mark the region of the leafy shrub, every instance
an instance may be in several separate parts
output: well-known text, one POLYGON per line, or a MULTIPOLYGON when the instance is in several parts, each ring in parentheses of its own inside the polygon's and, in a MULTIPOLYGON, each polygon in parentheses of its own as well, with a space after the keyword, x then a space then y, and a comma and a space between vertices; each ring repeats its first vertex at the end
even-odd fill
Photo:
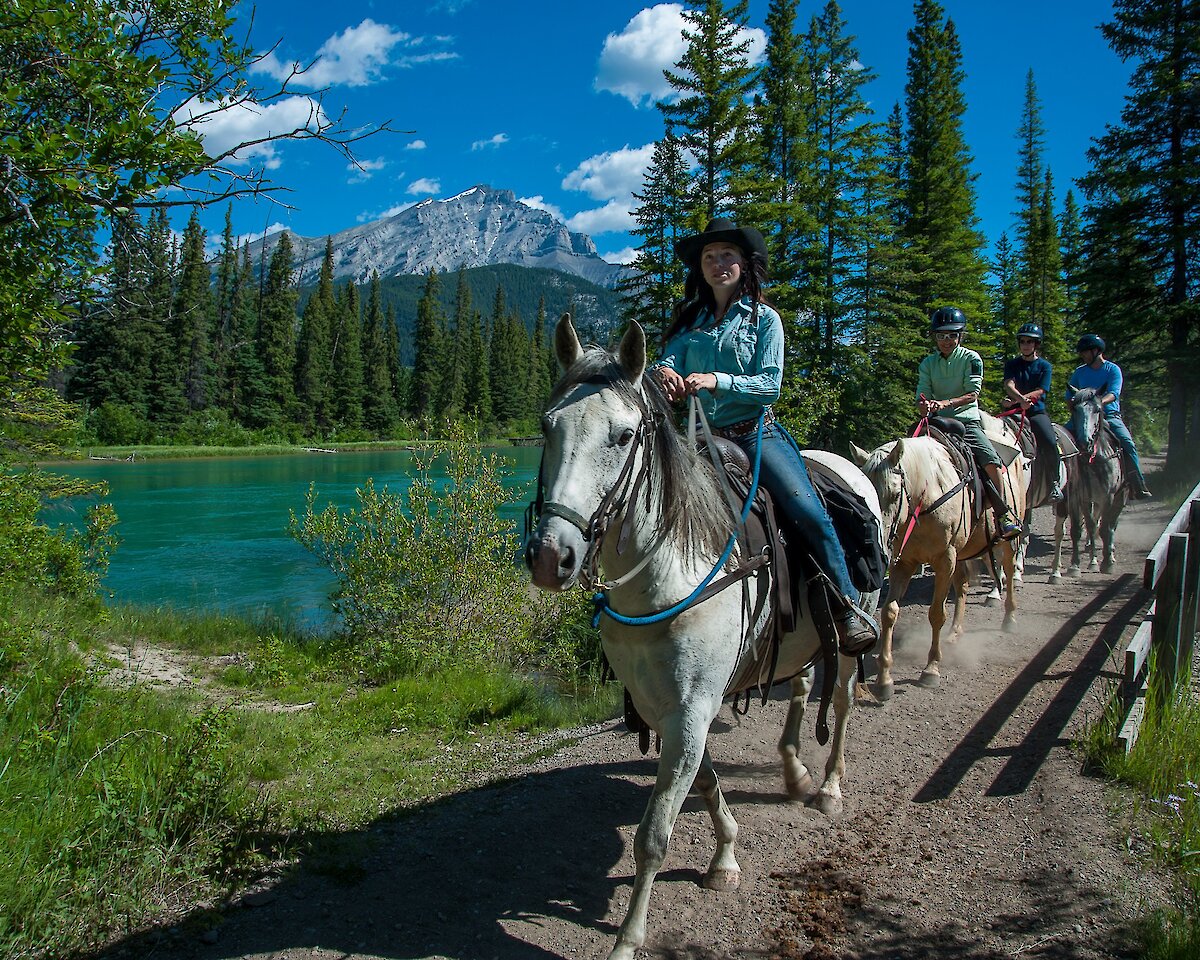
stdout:
POLYGON ((519 543, 509 523, 498 516, 498 508, 506 501, 501 464, 495 455, 484 455, 465 428, 451 424, 447 439, 433 443, 414 459, 415 475, 404 495, 377 490, 370 479, 357 491, 358 507, 342 513, 334 504, 317 513, 315 489, 310 488, 303 517, 291 516, 290 534, 331 568, 339 583, 334 599, 365 672, 375 678, 461 666, 518 665, 530 661, 572 616, 571 607, 555 597, 533 592, 515 561, 519 543), (434 469, 439 463, 446 471, 443 481, 434 469))
POLYGON ((91 412, 87 422, 100 444, 124 446, 144 443, 150 439, 152 432, 150 424, 142 413, 131 405, 114 401, 107 401, 91 412))

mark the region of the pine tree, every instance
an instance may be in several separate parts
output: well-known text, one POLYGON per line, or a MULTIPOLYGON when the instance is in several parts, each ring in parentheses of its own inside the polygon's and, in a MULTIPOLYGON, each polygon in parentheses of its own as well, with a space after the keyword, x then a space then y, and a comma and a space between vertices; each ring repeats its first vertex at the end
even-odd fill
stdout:
POLYGON ((212 363, 212 332, 215 314, 211 288, 211 272, 205 258, 205 235, 197 213, 194 209, 183 235, 175 309, 173 331, 179 366, 179 378, 190 410, 201 410, 208 406, 214 390, 212 363))
POLYGON ((490 346, 481 314, 474 310, 469 332, 466 371, 468 389, 466 394, 465 407, 467 414, 475 419, 479 426, 481 432, 489 431, 494 423, 490 379, 490 346))
POLYGON ((440 395, 445 363, 446 320, 440 300, 440 281, 436 270, 430 269, 423 294, 419 302, 413 334, 414 361, 411 379, 411 391, 407 406, 408 412, 415 418, 441 418, 445 412, 436 405, 440 395))
POLYGON ((146 247, 148 266, 144 321, 145 349, 148 367, 146 380, 147 414, 159 433, 167 437, 181 424, 188 410, 188 406, 179 372, 174 334, 175 286, 178 269, 173 233, 165 210, 160 208, 150 217, 146 247))
POLYGON ((333 253, 332 238, 327 238, 325 252, 317 287, 305 305, 297 341, 295 389, 300 422, 308 429, 323 433, 329 429, 334 419, 333 374, 333 339, 336 320, 336 305, 333 288, 333 253))
POLYGON ((384 314, 379 274, 373 270, 370 280, 363 326, 363 378, 364 382, 363 411, 363 425, 376 436, 384 436, 394 428, 399 413, 395 400, 395 383, 389 362, 387 344, 390 321, 384 314))
POLYGON ((1012 324, 1002 331, 1006 342, 1010 342, 1019 324, 1027 322, 1042 322, 1042 307, 1039 294, 1040 278, 1046 267, 1040 260, 1044 252, 1041 234, 1041 204, 1045 173, 1043 158, 1045 134, 1033 70, 1029 69, 1026 80, 1025 95, 1020 126, 1016 135, 1018 142, 1018 165, 1016 187, 1017 209, 1014 214, 1016 221, 1016 277, 1017 295, 1016 310, 1011 318, 1012 324))
POLYGON ((259 324, 256 308, 257 284, 248 242, 243 247, 240 265, 234 272, 227 292, 230 334, 227 344, 229 359, 227 384, 229 408, 235 420, 248 428, 259 428, 269 425, 272 420, 272 409, 267 400, 269 393, 257 340, 259 324))
POLYGON ((686 164, 680 143, 669 125, 663 137, 656 145, 644 181, 642 192, 632 195, 638 203, 633 212, 635 226, 632 233, 641 238, 632 266, 634 271, 633 277, 621 281, 618 288, 622 295, 622 316, 625 321, 636 319, 654 335, 666 329, 671 319, 673 307, 683 294, 683 267, 674 253, 674 244, 685 232, 688 179, 686 164))
POLYGON ((213 379, 213 403, 223 409, 230 410, 232 406, 231 389, 232 344, 236 337, 235 308, 233 302, 235 287, 238 283, 239 265, 239 251, 234 237, 232 219, 232 203, 227 208, 217 269, 216 286, 214 296, 214 321, 212 351, 213 379))
POLYGON ((758 176, 763 186, 763 201, 758 210, 745 211, 747 222, 760 223, 768 244, 772 276, 779 284, 772 297, 786 314, 793 315, 801 305, 794 286, 802 276, 802 252, 811 246, 817 230, 814 212, 815 185, 811 178, 816 167, 816 141, 811 135, 811 118, 815 112, 814 97, 804 45, 797 33, 797 0, 772 0, 767 17, 768 39, 761 76, 761 93, 754 103, 759 139, 758 176))
POLYGON ((982 254, 983 238, 977 227, 971 158, 964 139, 962 118, 966 107, 961 88, 964 78, 961 48, 952 22, 945 18, 943 8, 934 0, 917 0, 915 7, 916 25, 908 32, 909 48, 905 93, 907 122, 906 211, 904 234, 913 256, 914 280, 912 291, 915 300, 928 310, 945 304, 957 305, 973 318, 985 317, 989 311, 982 254))
POLYGON ((333 399, 334 421, 342 429, 354 432, 361 429, 363 420, 364 380, 364 364, 362 352, 363 335, 360 303, 356 284, 348 281, 336 299, 335 310, 336 323, 332 362, 333 372, 333 399))
POLYGON ((263 291, 257 339, 266 392, 262 404, 263 416, 268 426, 279 426, 293 420, 296 404, 294 388, 296 307, 297 296, 293 276, 293 247, 289 233, 283 232, 272 255, 263 291))
POLYGON ((397 421, 401 417, 412 392, 411 370, 402 366, 400 359, 400 333, 394 306, 390 301, 385 311, 383 330, 385 357, 388 371, 392 384, 392 406, 396 413, 397 421))
POLYGON ((532 417, 537 418, 546 410, 552 385, 546 331, 546 308, 545 297, 541 296, 530 342, 530 351, 528 364, 527 411, 532 417))
POLYGON ((1059 234, 1063 269, 1064 325, 1069 340, 1082 332, 1079 328, 1079 278, 1082 266, 1082 218, 1072 190, 1067 191, 1059 225, 1059 234))
POLYGON ((460 267, 456 288, 452 326, 447 332, 443 353, 443 368, 439 382, 437 406, 444 417, 457 420, 462 417, 465 409, 466 385, 466 374, 469 346, 470 326, 473 315, 472 297, 464 270, 460 267))
POLYGON ((666 119, 678 133, 683 150, 694 158, 697 165, 690 193, 687 227, 699 231, 716 215, 733 211, 745 198, 737 181, 739 172, 753 168, 754 139, 750 134, 749 99, 756 76, 746 57, 750 40, 738 38, 746 23, 748 0, 739 0, 726 9, 722 0, 706 0, 699 9, 684 9, 686 51, 673 70, 664 71, 667 81, 680 95, 674 102, 658 104, 666 119))
MULTIPOLYGON (((1146 376, 1166 365, 1168 394, 1168 471, 1182 476, 1200 460, 1200 391, 1191 372, 1200 338, 1200 318, 1195 291, 1200 248, 1200 1, 1184 0, 1114 0, 1112 20, 1101 25, 1101 33, 1123 61, 1134 62, 1120 124, 1112 125, 1088 153, 1093 169, 1081 183, 1088 199, 1086 241, 1090 259, 1084 309, 1085 323, 1103 304, 1121 312, 1125 321, 1109 338, 1138 343, 1137 353, 1147 363, 1146 376), (1132 272, 1120 277, 1101 277, 1095 262, 1127 258, 1132 272), (1129 310, 1147 295, 1146 282, 1152 282, 1157 295, 1141 314, 1129 310), (1121 231, 1118 236, 1103 236, 1102 225, 1121 231), (1126 296, 1113 288, 1117 283, 1126 286, 1126 296)), ((1145 377, 1128 377, 1126 390, 1136 394, 1145 377)))

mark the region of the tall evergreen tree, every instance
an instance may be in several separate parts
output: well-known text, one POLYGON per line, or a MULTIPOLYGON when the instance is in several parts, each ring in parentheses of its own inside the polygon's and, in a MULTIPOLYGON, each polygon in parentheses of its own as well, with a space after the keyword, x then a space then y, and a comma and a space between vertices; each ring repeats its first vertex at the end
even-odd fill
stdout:
POLYGON ((327 238, 325 252, 316 289, 306 304, 303 312, 297 341, 295 386, 299 420, 307 429, 326 432, 334 421, 333 368, 333 340, 336 321, 336 305, 333 286, 333 247, 331 238, 327 238))
POLYGON ((1064 323, 1068 340, 1080 333, 1079 301, 1080 297, 1079 280, 1082 267, 1082 217, 1073 190, 1067 191, 1059 224, 1059 233, 1063 271, 1064 323))
POLYGON ((213 392, 212 339, 215 312, 211 287, 211 272, 205 257, 205 234, 197 213, 194 209, 184 232, 180 258, 179 277, 174 313, 174 336, 179 366, 179 376, 190 410, 200 410, 208 406, 213 392))
POLYGON ((148 272, 146 294, 145 329, 146 355, 148 359, 147 384, 148 415, 159 433, 165 436, 173 432, 181 423, 188 410, 183 383, 178 375, 177 346, 174 336, 175 286, 178 268, 174 238, 165 209, 160 208, 151 215, 148 226, 147 244, 148 272))
POLYGON ((440 281, 436 270, 430 269, 423 294, 418 304, 413 336, 414 361, 411 379, 411 392, 407 407, 410 415, 416 418, 442 417, 445 412, 436 405, 442 393, 441 386, 445 370, 446 321, 440 298, 440 281))
POLYGON ((229 315, 230 336, 227 342, 229 359, 227 384, 229 408, 232 415, 239 423, 251 428, 261 428, 272 423, 273 408, 269 401, 270 392, 258 346, 259 322, 256 307, 258 286, 248 242, 243 247, 240 265, 234 272, 228 294, 227 308, 229 315))
POLYGON ((634 235, 641 238, 633 264, 633 276, 619 283, 622 299, 622 316, 625 321, 636 319, 653 334, 665 330, 670 321, 674 306, 683 294, 683 268, 674 252, 674 243, 685 233, 688 172, 681 145, 668 124, 664 137, 657 142, 644 180, 642 192, 632 195, 638 204, 633 211, 634 235))
POLYGON ((916 0, 914 27, 908 32, 909 48, 905 94, 907 123, 906 210, 904 233, 914 258, 913 297, 927 309, 951 303, 964 309, 969 317, 986 317, 989 307, 984 279, 986 270, 982 256, 983 238, 977 228, 971 157, 962 132, 966 103, 961 89, 964 78, 961 49, 955 28, 936 0, 916 0))
POLYGON ((692 156, 696 164, 689 205, 688 228, 700 231, 718 213, 729 213, 745 200, 746 185, 738 183, 738 173, 754 167, 754 139, 750 135, 749 101, 756 75, 748 60, 749 41, 742 32, 746 24, 748 1, 738 0, 727 9, 721 0, 707 0, 697 9, 684 9, 686 51, 673 70, 664 71, 667 79, 679 97, 658 107, 677 132, 684 151, 692 156))
POLYGON ((272 255, 262 294, 258 336, 259 358, 267 391, 262 403, 263 416, 269 426, 278 426, 291 421, 294 415, 296 403, 294 387, 296 308, 297 295, 294 284, 293 247, 289 233, 283 232, 272 255))
POLYGON ((395 384, 388 356, 387 344, 390 322, 383 309, 380 277, 377 271, 373 271, 370 280, 363 324, 364 389, 363 402, 363 420, 365 427, 377 436, 383 436, 394 428, 398 415, 398 409, 395 400, 395 384))
POLYGON ((456 287, 452 325, 447 332, 443 354, 443 370, 440 379, 437 406, 447 418, 458 419, 462 417, 465 409, 466 385, 466 372, 468 359, 470 328, 474 311, 471 293, 464 270, 460 268, 456 287))
MULTIPOLYGON (((1122 60, 1134 64, 1120 123, 1111 126, 1088 153, 1093 169, 1081 183, 1087 197, 1089 268, 1083 317, 1102 318, 1111 340, 1137 343, 1151 370, 1166 365, 1168 400, 1168 469, 1180 476, 1200 461, 1200 391, 1190 370, 1200 344, 1200 312, 1196 297, 1200 236, 1200 2, 1196 0, 1114 0, 1112 20, 1101 25, 1102 34, 1122 60), (1142 261, 1131 275, 1103 278, 1095 268, 1097 259, 1112 259, 1114 237, 1104 236, 1101 227, 1125 223, 1136 231, 1136 244, 1124 243, 1126 257, 1135 254, 1142 261), (1152 277, 1156 297, 1140 315, 1128 309, 1148 294, 1142 285, 1152 277), (1119 318, 1127 321, 1114 329, 1110 325, 1119 318), (1105 317, 1105 306, 1114 311, 1105 317)), ((1138 388, 1137 378, 1130 378, 1134 394, 1138 388)))
POLYGON ((481 314, 477 310, 473 312, 469 331, 466 370, 467 386, 465 405, 466 413, 475 419, 482 431, 489 430, 493 422, 493 412, 491 395, 490 346, 481 314))
POLYGON ((352 281, 346 283, 336 300, 335 311, 336 322, 332 362, 334 383, 333 388, 334 420, 341 428, 352 431, 360 430, 363 422, 364 364, 362 352, 362 326, 360 301, 356 285, 352 281))
POLYGON ((1045 173, 1043 159, 1045 134, 1033 70, 1027 73, 1021 122, 1016 135, 1018 142, 1018 162, 1016 186, 1017 209, 1014 214, 1016 221, 1016 277, 1017 297, 1016 310, 1010 318, 1011 324, 1003 329, 1004 338, 1009 341, 1021 323, 1043 321, 1040 297, 1040 280, 1044 272, 1041 215, 1041 204, 1045 173))
POLYGON ((528 364, 527 411, 533 417, 538 417, 546 410, 552 386, 546 330, 547 317, 544 294, 540 299, 530 342, 530 351, 528 364))

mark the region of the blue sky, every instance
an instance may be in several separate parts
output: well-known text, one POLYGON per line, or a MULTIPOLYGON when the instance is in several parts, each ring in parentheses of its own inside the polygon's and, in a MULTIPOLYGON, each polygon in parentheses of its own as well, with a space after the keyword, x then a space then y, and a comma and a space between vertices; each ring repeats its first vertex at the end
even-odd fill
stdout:
MULTIPOLYGON (((304 82, 292 82, 297 96, 230 130, 211 122, 203 131, 213 146, 283 122, 308 109, 307 91, 328 86, 323 109, 355 127, 383 123, 413 134, 382 134, 359 145, 360 170, 318 142, 281 144, 249 161, 268 164, 273 181, 291 188, 287 208, 261 201, 238 203, 234 209, 234 229, 251 237, 283 227, 314 238, 388 215, 429 196, 445 199, 482 182, 549 210, 593 239, 603 257, 628 260, 631 191, 639 190, 652 145, 664 128, 653 100, 665 93, 660 70, 679 56, 680 5, 610 1, 580 5, 556 0, 430 0, 423 2, 257 0, 251 37, 258 50, 275 49, 251 79, 267 88, 295 62, 317 61, 304 82)), ((1104 43, 1096 26, 1112 14, 1103 0, 1009 0, 1004 5, 970 0, 942 0, 961 37, 965 61, 966 137, 974 156, 980 222, 990 244, 1012 224, 1018 128, 1027 71, 1033 68, 1047 134, 1045 159, 1053 172, 1059 204, 1073 180, 1086 172, 1089 141, 1119 117, 1129 71, 1104 43)), ((881 118, 902 98, 912 4, 903 0, 843 0, 842 9, 864 65, 877 74, 867 93, 881 118)), ((751 0, 749 25, 759 49, 768 0, 751 0)), ((218 235, 225 217, 223 208, 204 214, 206 228, 218 235)), ((801 2, 800 19, 805 25, 823 4, 801 2)), ((237 15, 247 21, 252 4, 242 3, 237 15)))

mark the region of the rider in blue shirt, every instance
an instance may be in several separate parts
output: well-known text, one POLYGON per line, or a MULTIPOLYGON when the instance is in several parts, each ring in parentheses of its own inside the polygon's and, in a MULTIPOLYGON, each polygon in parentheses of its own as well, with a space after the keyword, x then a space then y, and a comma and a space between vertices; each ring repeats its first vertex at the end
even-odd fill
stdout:
POLYGON ((666 332, 664 354, 652 368, 671 402, 696 393, 715 431, 742 447, 755 461, 759 418, 763 418, 760 477, 781 513, 801 533, 814 558, 839 596, 834 598, 834 615, 841 652, 855 656, 868 650, 877 639, 877 630, 855 603, 858 593, 852 582, 844 553, 828 513, 813 487, 795 441, 775 418, 770 405, 779 397, 784 365, 784 337, 780 315, 763 299, 761 285, 767 274, 767 247, 759 230, 739 227, 731 220, 718 218, 711 221, 703 233, 677 241, 674 252, 688 267, 683 300, 677 307, 674 321, 666 332))
POLYGON ((1138 454, 1130 433, 1121 416, 1120 397, 1123 386, 1123 377, 1120 366, 1104 358, 1105 341, 1096 334, 1087 333, 1078 341, 1077 350, 1082 362, 1073 373, 1069 381, 1066 396, 1069 404, 1074 405, 1073 391, 1090 388, 1095 389, 1103 405, 1104 417, 1120 445, 1132 474, 1130 481, 1132 495, 1136 500, 1152 497, 1141 469, 1138 454))
POLYGON ((1053 503, 1061 501, 1063 496, 1059 482, 1061 457, 1053 425, 1047 412, 1045 400, 1052 388, 1052 365, 1040 353, 1044 330, 1038 323, 1025 323, 1017 331, 1019 355, 1006 362, 1003 374, 1003 387, 1009 399, 1015 404, 1012 411, 1022 410, 1036 441, 1039 457, 1050 480, 1049 500, 1053 503))

